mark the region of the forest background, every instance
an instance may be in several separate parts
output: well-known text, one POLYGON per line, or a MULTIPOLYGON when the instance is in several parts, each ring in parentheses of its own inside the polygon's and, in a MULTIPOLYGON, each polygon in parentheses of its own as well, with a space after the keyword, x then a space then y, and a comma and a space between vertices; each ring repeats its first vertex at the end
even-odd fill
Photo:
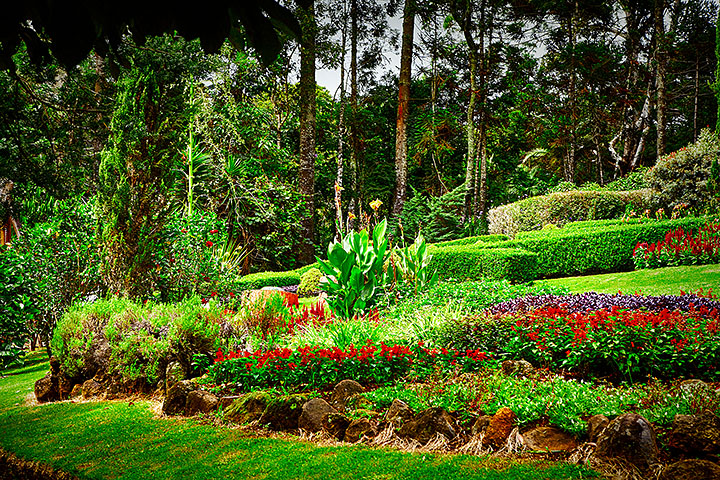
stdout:
MULTIPOLYGON (((218 295, 233 289, 223 283, 223 268, 244 274, 266 270, 287 270, 311 263, 339 233, 387 216, 394 242, 412 241, 419 231, 431 242, 486 232, 488 209, 527 197, 570 188, 595 188, 626 177, 629 190, 658 159, 699 139, 702 129, 717 122, 715 90, 717 3, 706 0, 658 0, 634 2, 519 2, 451 0, 300 0, 286 3, 302 30, 278 29, 278 55, 268 55, 254 32, 236 25, 225 42, 209 46, 202 35, 123 35, 81 57, 52 51, 52 35, 35 25, 23 23, 24 41, 2 45, 4 68, 0 76, 0 174, 3 184, 2 218, 11 217, 26 245, 5 275, 36 276, 28 297, 43 291, 45 318, 56 318, 74 299, 111 292, 137 298, 179 299, 189 294, 218 295), (332 93, 315 82, 317 68, 340 69, 340 86, 332 93), (382 70, 385 55, 400 51, 400 73, 382 70), (401 31, 390 28, 389 19, 403 17, 401 31), (50 52, 37 45, 47 39, 50 52)), ((66 31, 81 26, 75 15, 63 15, 66 31)), ((199 15, 200 26, 208 26, 207 15, 199 15)))

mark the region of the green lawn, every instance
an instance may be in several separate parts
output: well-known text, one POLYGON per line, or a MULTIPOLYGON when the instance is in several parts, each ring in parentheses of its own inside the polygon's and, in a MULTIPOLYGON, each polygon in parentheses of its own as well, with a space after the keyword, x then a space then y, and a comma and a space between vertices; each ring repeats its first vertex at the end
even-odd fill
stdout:
POLYGON ((31 397, 34 381, 44 376, 49 365, 35 356, 30 358, 30 364, 0 379, 0 447, 25 459, 43 462, 84 479, 213 479, 220 478, 277 479, 471 479, 568 479, 597 478, 593 472, 580 467, 553 463, 455 455, 412 454, 360 446, 321 447, 308 443, 282 439, 252 437, 238 429, 211 426, 195 420, 156 418, 151 401, 140 401, 133 404, 125 401, 77 403, 63 402, 38 406, 26 406, 26 400, 31 397))
POLYGON ((575 293, 594 291, 602 293, 616 293, 620 290, 624 293, 641 293, 647 295, 679 294, 683 291, 687 292, 691 291, 695 292, 702 287, 706 293, 711 287, 715 294, 720 294, 720 265, 669 267, 658 269, 645 269, 629 272, 552 279, 542 281, 550 285, 565 286, 575 293))

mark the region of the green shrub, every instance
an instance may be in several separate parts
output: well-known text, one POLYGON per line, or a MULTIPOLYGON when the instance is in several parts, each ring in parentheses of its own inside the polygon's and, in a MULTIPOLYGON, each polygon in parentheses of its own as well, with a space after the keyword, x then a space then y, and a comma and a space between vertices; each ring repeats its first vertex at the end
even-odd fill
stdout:
POLYGON ((679 227, 686 229, 696 229, 706 223, 704 218, 686 218, 684 219, 659 221, 647 220, 640 223, 591 226, 585 228, 561 229, 529 233, 512 242, 507 242, 506 246, 515 245, 537 254, 537 274, 542 277, 566 276, 591 273, 624 271, 633 269, 633 251, 638 242, 654 242, 664 238, 666 231, 679 227))
POLYGON ((605 185, 604 189, 614 191, 627 191, 645 189, 650 187, 648 180, 649 168, 642 166, 640 166, 625 176, 611 182, 605 185))
POLYGON ((297 291, 298 295, 305 296, 310 295, 319 290, 320 281, 322 277, 322 272, 316 268, 312 268, 300 276, 300 283, 297 291))
POLYGON ((477 349, 494 353, 497 359, 501 359, 507 351, 508 344, 515 333, 512 329, 516 319, 505 317, 496 318, 487 314, 459 317, 447 323, 433 334, 433 343, 462 351, 470 349, 477 349))
POLYGON ((473 279, 477 280, 484 277, 492 279, 506 279, 512 282, 524 282, 536 278, 537 268, 537 255, 531 252, 516 248, 490 248, 499 244, 489 244, 488 248, 480 248, 474 245, 441 247, 432 250, 433 256, 431 267, 436 268, 439 276, 446 279, 450 278, 462 280, 473 279))
POLYGON ((30 324, 39 312, 34 300, 36 296, 36 286, 24 273, 23 265, 28 261, 25 256, 15 250, 12 245, 0 247, 0 312, 0 364, 0 370, 8 367, 22 360, 24 343, 28 337, 30 324))
POLYGON ((238 291, 260 289, 267 286, 272 286, 279 287, 299 284, 301 276, 297 271, 290 271, 286 272, 260 272, 247 275, 242 277, 239 281, 235 283, 235 287, 238 291))
POLYGON ((700 210, 708 206, 712 199, 712 195, 708 188, 712 162, 720 156, 720 142, 716 133, 706 129, 702 132, 697 142, 661 158, 648 174, 648 182, 653 191, 653 202, 655 206, 671 209, 680 204, 687 204, 692 208, 700 210))
POLYGON ((496 234, 492 235, 486 235, 467 237, 455 240, 453 240, 436 243, 429 245, 430 248, 439 247, 444 247, 456 245, 465 245, 493 243, 509 240, 509 236, 502 234, 496 234))
POLYGON ((629 205, 636 210, 646 210, 650 205, 650 190, 640 190, 620 192, 610 191, 586 191, 575 190, 571 191, 554 193, 548 195, 528 198, 521 201, 491 209, 488 214, 490 234, 504 234, 513 236, 522 231, 538 230, 548 224, 554 224, 559 227, 571 222, 582 220, 610 219, 622 217, 629 205))

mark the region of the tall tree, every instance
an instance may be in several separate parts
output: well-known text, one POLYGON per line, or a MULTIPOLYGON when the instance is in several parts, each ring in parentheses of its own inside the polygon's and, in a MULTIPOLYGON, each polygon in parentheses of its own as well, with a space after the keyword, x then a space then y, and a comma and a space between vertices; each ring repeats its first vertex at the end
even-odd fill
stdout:
POLYGON ((302 28, 300 47, 301 64, 300 71, 300 145, 299 188, 307 206, 307 213, 302 222, 305 237, 305 241, 300 257, 300 262, 304 264, 311 263, 314 258, 314 213, 315 209, 314 192, 314 183, 316 151, 315 139, 316 133, 316 108, 315 55, 316 27, 314 5, 314 0, 297 0, 299 8, 298 14, 302 28))
POLYGON ((412 59, 414 39, 415 7, 415 0, 405 0, 403 15, 402 44, 401 51, 398 96, 398 105, 396 127, 396 138, 395 167, 396 173, 395 196, 393 204, 393 214, 396 218, 401 214, 407 196, 408 146, 407 128, 409 111, 412 59))

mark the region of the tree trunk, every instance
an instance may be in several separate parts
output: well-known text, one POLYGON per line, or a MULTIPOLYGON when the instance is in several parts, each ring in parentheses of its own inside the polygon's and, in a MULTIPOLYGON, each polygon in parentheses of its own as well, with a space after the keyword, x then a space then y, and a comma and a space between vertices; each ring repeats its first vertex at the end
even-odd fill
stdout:
MULTIPOLYGON (((350 131, 350 141, 351 145, 350 154, 350 200, 348 207, 348 214, 358 217, 356 201, 357 197, 358 152, 359 148, 357 125, 358 102, 357 79, 358 29, 358 15, 357 0, 351 0, 350 16, 351 22, 351 29, 350 38, 351 48, 350 71, 350 104, 351 108, 350 131)), ((348 229, 354 227, 354 222, 348 219, 348 229)))
POLYGON ((315 136, 316 130, 316 94, 315 71, 315 31, 314 0, 296 0, 299 6, 298 13, 302 27, 302 34, 300 42, 300 52, 301 60, 299 89, 300 101, 300 145, 299 186, 300 192, 307 206, 307 212, 301 223, 305 239, 300 254, 300 262, 304 264, 311 263, 314 258, 314 170, 316 154, 315 136))
POLYGON ((410 87, 414 29, 415 7, 413 0, 405 0, 401 51, 397 118, 396 125, 396 149, 395 158, 396 180, 395 198, 393 205, 393 215, 397 218, 401 216, 407 193, 407 176, 408 166, 407 155, 408 151, 407 134, 407 125, 409 113, 410 87))
POLYGON ((656 126, 657 134, 657 156, 658 160, 665 153, 666 145, 667 117, 666 73, 666 68, 667 52, 665 46, 665 25, 664 20, 665 4, 665 0, 655 0, 654 16, 655 30, 655 54, 657 71, 656 78, 656 86, 657 90, 656 94, 657 110, 656 126))
POLYGON ((340 85, 340 93, 339 104, 340 108, 338 126, 338 143, 337 166, 335 195, 336 217, 336 240, 340 240, 344 231, 343 224, 341 193, 343 186, 344 164, 344 147, 345 125, 345 110, 346 104, 345 93, 345 66, 347 34, 347 3, 343 1, 343 19, 341 43, 340 85))

